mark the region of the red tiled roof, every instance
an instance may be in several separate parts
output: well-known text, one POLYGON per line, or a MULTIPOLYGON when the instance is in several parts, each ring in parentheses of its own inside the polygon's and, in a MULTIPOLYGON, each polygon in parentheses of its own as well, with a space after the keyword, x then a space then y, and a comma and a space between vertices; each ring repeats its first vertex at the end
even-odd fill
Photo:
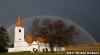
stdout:
POLYGON ((48 39, 46 38, 38 37, 34 37, 30 35, 29 35, 25 37, 25 39, 28 43, 32 43, 34 41, 44 42, 48 42, 48 39))

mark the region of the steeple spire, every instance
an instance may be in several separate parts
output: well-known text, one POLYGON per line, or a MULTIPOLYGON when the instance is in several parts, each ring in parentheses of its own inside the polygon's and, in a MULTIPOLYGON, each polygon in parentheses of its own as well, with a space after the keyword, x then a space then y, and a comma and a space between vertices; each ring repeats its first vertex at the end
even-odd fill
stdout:
POLYGON ((23 17, 19 16, 16 24, 17 27, 22 27, 22 18, 23 17))

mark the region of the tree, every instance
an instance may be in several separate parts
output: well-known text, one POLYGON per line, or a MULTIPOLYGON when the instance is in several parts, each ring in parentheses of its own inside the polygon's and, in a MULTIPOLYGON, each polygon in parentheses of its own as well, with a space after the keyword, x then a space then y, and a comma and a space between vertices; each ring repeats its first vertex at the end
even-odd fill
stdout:
POLYGON ((53 51, 53 47, 56 46, 64 46, 72 44, 70 41, 72 41, 72 39, 79 33, 74 29, 76 28, 72 25, 70 25, 70 26, 65 24, 63 20, 57 20, 49 24, 49 28, 48 26, 49 30, 50 30, 48 35, 49 43, 50 46, 52 51, 53 51), (70 42, 70 43, 69 44, 69 42, 70 42))
POLYGON ((32 27, 30 29, 32 35, 36 37, 37 36, 43 37, 47 37, 46 34, 48 31, 48 24, 52 21, 48 19, 44 19, 42 23, 40 20, 40 18, 34 18, 33 20, 32 27))
MULTIPOLYGON (((73 37, 75 37, 79 33, 75 30, 75 26, 72 25, 67 25, 64 22, 64 21, 59 19, 60 20, 50 21, 49 19, 43 20, 43 22, 40 25, 39 22, 37 22, 35 20, 33 21, 32 32, 33 34, 38 33, 38 35, 35 35, 35 36, 43 37, 43 38, 47 38, 48 39, 48 43, 49 43, 52 52, 55 46, 65 46, 65 45, 68 45, 72 43, 70 42, 73 39, 73 37), (33 30, 35 30, 35 32, 33 30), (35 21, 35 22, 34 22, 35 21), (36 30, 35 29, 36 29, 36 30), (38 31, 37 31, 38 30, 38 31), (70 42, 70 43, 69 42, 70 42)), ((40 21, 39 19, 35 19, 40 21)))
POLYGON ((7 43, 9 43, 9 39, 6 29, 2 26, 0 26, 0 52, 6 52, 7 50, 7 48, 9 44, 7 43))

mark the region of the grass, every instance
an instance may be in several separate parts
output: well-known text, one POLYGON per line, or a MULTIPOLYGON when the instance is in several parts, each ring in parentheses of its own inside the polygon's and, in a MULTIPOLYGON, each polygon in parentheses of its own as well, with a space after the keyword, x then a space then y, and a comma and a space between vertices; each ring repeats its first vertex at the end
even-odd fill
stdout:
MULTIPOLYGON (((80 53, 80 50, 75 50, 77 51, 73 50, 66 50, 68 51, 62 52, 52 52, 54 53, 48 52, 49 53, 41 52, 36 53, 28 52, 21 52, 9 53, 0 53, 0 55, 67 55, 67 53, 65 52, 74 52, 79 51, 80 53)), ((98 51, 100 52, 100 50, 98 51)), ((82 51, 82 50, 81 49, 81 51, 82 51)), ((100 53, 99 53, 99 54, 100 54, 100 53)))
MULTIPOLYGON (((9 53, 0 53, 0 55, 67 55, 67 53, 65 52, 74 52, 75 50, 67 50, 69 51, 62 52, 55 52, 51 53, 51 52, 46 53, 42 52, 35 53, 27 52, 21 52, 9 53)), ((79 52, 81 51, 77 50, 76 51, 80 51, 79 52)), ((100 50, 99 51, 100 53, 100 50)))
POLYGON ((65 52, 55 52, 51 53, 51 52, 46 53, 40 52, 36 53, 26 52, 18 52, 14 53, 0 53, 0 55, 65 55, 65 52))
POLYGON ((51 53, 51 52, 46 53, 42 52, 35 53, 27 52, 21 52, 9 53, 0 53, 0 55, 67 55, 66 52, 70 52, 79 51, 99 51, 100 53, 100 44, 95 44, 97 45, 82 45, 72 46, 66 47, 66 51, 64 52, 55 52, 51 53))

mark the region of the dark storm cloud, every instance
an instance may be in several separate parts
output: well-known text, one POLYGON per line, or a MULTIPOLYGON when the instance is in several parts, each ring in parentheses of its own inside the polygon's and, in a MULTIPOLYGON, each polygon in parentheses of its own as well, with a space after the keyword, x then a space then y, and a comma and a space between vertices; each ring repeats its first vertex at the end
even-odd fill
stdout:
POLYGON ((45 15, 54 16, 58 16, 66 18, 76 23, 84 28, 89 32, 95 36, 96 36, 96 38, 99 42, 100 36, 99 38, 100 34, 99 36, 100 31, 98 31, 100 27, 99 22, 100 24, 100 1, 98 0, 0 0, 0 24, 2 24, 6 26, 7 27, 8 27, 13 24, 11 23, 15 23, 16 20, 19 15, 21 15, 23 18, 24 19, 28 17, 39 15, 45 15))

